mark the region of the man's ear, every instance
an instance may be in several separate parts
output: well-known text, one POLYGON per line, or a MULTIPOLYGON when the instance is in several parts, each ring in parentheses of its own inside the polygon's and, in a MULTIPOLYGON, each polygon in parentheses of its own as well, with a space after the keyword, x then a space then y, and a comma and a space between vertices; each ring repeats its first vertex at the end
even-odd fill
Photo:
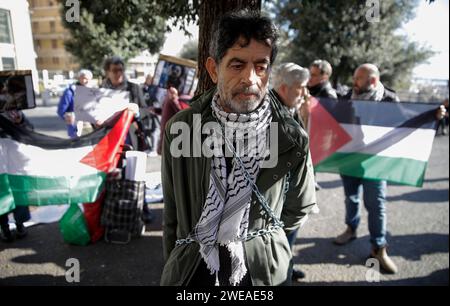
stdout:
POLYGON ((217 69, 217 65, 215 61, 212 57, 208 57, 206 61, 206 68, 211 79, 212 79, 213 83, 217 84, 218 78, 217 69))
POLYGON ((278 93, 282 99, 285 99, 287 95, 288 87, 286 83, 283 83, 279 86, 278 93))
POLYGON ((376 77, 370 77, 369 82, 370 80, 370 84, 374 87, 376 87, 378 80, 376 77))

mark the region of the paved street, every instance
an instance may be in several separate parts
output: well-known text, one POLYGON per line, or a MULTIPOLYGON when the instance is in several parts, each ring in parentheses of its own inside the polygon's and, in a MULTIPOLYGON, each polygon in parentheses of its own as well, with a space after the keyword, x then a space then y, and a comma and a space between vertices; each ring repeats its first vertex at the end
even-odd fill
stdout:
MULTIPOLYGON (((163 204, 155 204, 151 206, 157 219, 150 225, 142 238, 135 239, 128 245, 111 245, 102 241, 88 246, 73 246, 64 243, 57 223, 38 225, 30 228, 28 237, 13 244, 0 243, 0 285, 12 284, 17 285, 71 285, 65 280, 66 260, 70 258, 77 258, 80 263, 81 272, 80 285, 158 285, 162 268, 161 220, 163 204)), ((400 269, 397 275, 381 275, 379 285, 448 285, 449 281, 449 137, 439 135, 435 140, 426 175, 426 181, 422 188, 394 185, 389 185, 387 206, 389 253, 400 269)), ((362 222, 358 234, 359 238, 346 246, 339 247, 332 244, 332 239, 344 229, 344 203, 342 186, 338 175, 319 173, 317 177, 323 189, 318 192, 320 214, 312 215, 300 233, 295 249, 295 262, 308 276, 298 285, 373 285, 365 280, 368 269, 364 265, 370 249, 367 225, 367 213, 362 207, 362 222)), ((63 122, 55 116, 55 106, 26 111, 38 130, 56 136, 65 137, 65 127, 63 122)), ((147 167, 148 171, 158 171, 158 159, 152 159, 147 167)))

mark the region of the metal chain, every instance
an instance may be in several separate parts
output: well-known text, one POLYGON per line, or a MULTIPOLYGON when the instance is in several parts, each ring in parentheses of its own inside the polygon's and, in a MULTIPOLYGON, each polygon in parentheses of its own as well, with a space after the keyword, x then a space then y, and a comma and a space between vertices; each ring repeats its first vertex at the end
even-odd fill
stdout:
MULTIPOLYGON (((233 146, 230 142, 225 136, 224 128, 213 111, 213 116, 221 128, 221 133, 224 140, 229 150, 233 153, 233 157, 238 161, 239 166, 243 171, 246 178, 250 183, 252 190, 263 208, 272 220, 274 224, 267 227, 267 229, 261 229, 253 231, 249 233, 244 237, 236 239, 239 241, 247 241, 252 239, 256 237, 260 237, 273 232, 279 229, 283 229, 284 223, 276 217, 263 195, 261 193, 256 185, 251 178, 251 177, 246 168, 244 167, 243 162, 236 152, 233 146)), ((196 241, 189 237, 184 239, 178 239, 176 242, 176 247, 184 244, 190 244, 196 241)), ((288 172, 283 192, 286 194, 289 188, 290 172, 288 172)))
MULTIPOLYGON (((270 225, 265 229, 261 229, 250 232, 244 237, 236 239, 235 241, 248 241, 254 238, 266 235, 267 234, 274 232, 279 229, 283 228, 277 225, 270 225)), ((183 239, 180 239, 176 240, 176 246, 179 246, 196 242, 196 241, 191 238, 187 238, 183 239)))

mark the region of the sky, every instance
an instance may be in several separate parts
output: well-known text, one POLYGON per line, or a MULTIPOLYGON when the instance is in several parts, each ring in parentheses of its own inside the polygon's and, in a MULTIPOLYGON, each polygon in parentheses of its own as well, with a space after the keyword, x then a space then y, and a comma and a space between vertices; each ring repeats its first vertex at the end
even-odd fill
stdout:
POLYGON ((416 67, 413 72, 414 77, 438 79, 449 79, 449 0, 437 0, 429 5, 425 0, 421 0, 419 6, 416 11, 416 17, 403 27, 411 41, 415 41, 428 46, 437 53, 430 59, 428 64, 423 64, 416 67))
POLYGON ((194 24, 190 24, 188 27, 188 31, 192 34, 192 39, 184 35, 184 32, 177 29, 173 29, 172 33, 166 34, 166 40, 164 45, 160 53, 166 55, 170 55, 175 56, 179 55, 180 52, 185 43, 191 40, 198 39, 198 26, 194 24))
MULTIPOLYGON (((428 63, 417 66, 413 72, 413 76, 416 77, 431 79, 449 79, 449 0, 436 0, 431 5, 425 0, 420 0, 420 4, 416 10, 416 17, 405 25, 403 29, 410 39, 417 42, 422 45, 428 46, 437 53, 433 57, 428 60, 428 63)), ((166 41, 161 52, 163 54, 177 56, 181 50, 184 44, 190 40, 184 33, 175 28, 171 33, 166 35, 166 41)), ((193 39, 198 38, 198 26, 191 24, 188 28, 193 35, 193 39)))

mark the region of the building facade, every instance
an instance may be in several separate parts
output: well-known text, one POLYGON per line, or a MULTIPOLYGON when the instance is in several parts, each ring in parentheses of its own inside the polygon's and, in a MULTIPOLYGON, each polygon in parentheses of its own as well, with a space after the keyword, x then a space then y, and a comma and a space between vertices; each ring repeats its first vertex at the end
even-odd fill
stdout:
POLYGON ((37 55, 37 67, 39 71, 47 70, 50 78, 56 75, 63 75, 67 78, 71 71, 75 71, 79 68, 73 56, 64 49, 64 41, 70 37, 68 30, 64 28, 61 19, 61 1, 57 0, 28 0, 30 8, 34 44, 37 55))

